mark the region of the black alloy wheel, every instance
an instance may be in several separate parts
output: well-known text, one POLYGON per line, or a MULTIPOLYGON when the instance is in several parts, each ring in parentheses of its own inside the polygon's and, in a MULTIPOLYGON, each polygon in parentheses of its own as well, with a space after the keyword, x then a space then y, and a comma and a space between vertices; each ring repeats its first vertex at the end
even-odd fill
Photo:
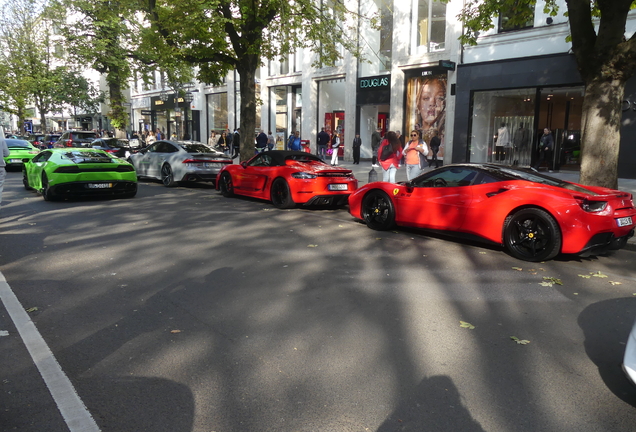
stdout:
POLYGON ((169 187, 173 187, 177 186, 177 182, 174 179, 174 175, 170 165, 166 163, 162 166, 161 171, 161 178, 164 185, 164 186, 169 187))
POLYGON ((229 198, 234 196, 234 188, 231 175, 227 172, 223 172, 219 180, 219 187, 222 195, 229 198))
POLYGON ((23 184, 26 190, 28 190, 32 189, 29 184, 28 177, 26 170, 23 170, 23 184))
POLYGON ((391 200, 387 194, 379 190, 372 190, 365 195, 362 201, 362 217, 367 226, 372 229, 382 231, 387 230, 393 227, 395 223, 395 209, 391 200))
POLYGON ((286 209, 293 208, 295 204, 291 196, 291 192, 288 184, 283 178, 277 178, 272 184, 270 194, 271 201, 275 207, 282 209, 286 209))
POLYGON ((550 214, 543 210, 538 208, 527 208, 518 211, 508 216, 505 221, 504 226, 504 245, 511 255, 519 259, 532 262, 549 260, 553 258, 560 252, 562 244, 562 235, 559 227, 556 221, 550 214))
POLYGON ((42 173, 42 195, 45 201, 55 201, 57 200, 57 196, 51 191, 46 173, 42 173))

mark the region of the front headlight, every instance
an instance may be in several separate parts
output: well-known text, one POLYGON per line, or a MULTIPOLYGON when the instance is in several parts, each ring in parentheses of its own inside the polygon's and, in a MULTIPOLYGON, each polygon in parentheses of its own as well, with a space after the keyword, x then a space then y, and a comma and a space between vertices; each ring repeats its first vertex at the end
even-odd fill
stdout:
POLYGON ((303 172, 295 172, 290 175, 294 178, 303 179, 313 179, 317 177, 317 175, 311 173, 303 172))

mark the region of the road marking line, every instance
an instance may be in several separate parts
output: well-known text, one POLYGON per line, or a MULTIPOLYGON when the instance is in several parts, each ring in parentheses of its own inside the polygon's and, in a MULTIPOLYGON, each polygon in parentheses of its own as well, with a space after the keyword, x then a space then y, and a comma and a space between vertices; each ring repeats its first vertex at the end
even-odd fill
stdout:
POLYGON ((0 300, 4 305, 33 360, 58 407, 58 408, 71 432, 97 432, 101 431, 77 393, 72 384, 61 368, 50 349, 6 281, 4 276, 0 271, 0 300))

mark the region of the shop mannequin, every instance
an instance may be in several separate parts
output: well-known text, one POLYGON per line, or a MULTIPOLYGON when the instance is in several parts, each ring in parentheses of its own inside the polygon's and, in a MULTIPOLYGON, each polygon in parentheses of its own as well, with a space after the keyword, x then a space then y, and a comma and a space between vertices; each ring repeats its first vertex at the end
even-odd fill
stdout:
POLYGON ((501 123, 501 127, 498 130, 496 142, 496 160, 499 161, 503 160, 505 157, 505 147, 510 146, 510 134, 507 127, 506 127, 505 123, 501 123))

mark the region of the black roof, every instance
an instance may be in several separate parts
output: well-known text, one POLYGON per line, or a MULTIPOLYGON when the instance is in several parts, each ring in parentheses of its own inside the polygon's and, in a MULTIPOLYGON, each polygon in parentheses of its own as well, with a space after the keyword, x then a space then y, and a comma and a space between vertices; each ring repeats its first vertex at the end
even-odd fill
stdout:
POLYGON ((271 150, 259 154, 255 157, 267 155, 271 157, 275 165, 284 165, 286 160, 311 161, 317 161, 322 162, 322 160, 317 156, 313 154, 305 152, 300 151, 282 150, 271 150))

